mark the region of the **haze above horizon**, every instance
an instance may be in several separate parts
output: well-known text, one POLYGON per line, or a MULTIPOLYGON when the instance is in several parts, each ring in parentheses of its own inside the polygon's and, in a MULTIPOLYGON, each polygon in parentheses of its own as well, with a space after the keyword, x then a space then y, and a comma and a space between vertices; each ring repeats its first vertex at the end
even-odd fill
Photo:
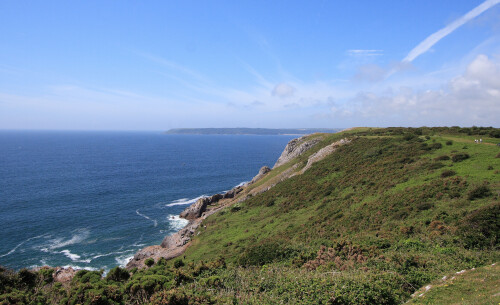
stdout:
POLYGON ((167 130, 173 128, 237 127, 264 128, 332 128, 358 126, 500 126, 500 0, 423 1, 355 1, 345 2, 251 1, 175 2, 153 1, 147 3, 110 1, 46 1, 40 2, 2 1, 0 7, 0 129, 137 130, 167 130))

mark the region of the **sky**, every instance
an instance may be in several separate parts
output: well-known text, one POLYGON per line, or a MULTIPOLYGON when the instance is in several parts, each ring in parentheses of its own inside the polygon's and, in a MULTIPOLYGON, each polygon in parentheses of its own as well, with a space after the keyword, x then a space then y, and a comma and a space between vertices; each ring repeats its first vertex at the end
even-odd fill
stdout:
POLYGON ((40 1, 0 0, 0 129, 115 130, 166 130, 171 128, 230 127, 287 128, 345 128, 357 126, 500 126, 500 0, 287 1, 40 1))

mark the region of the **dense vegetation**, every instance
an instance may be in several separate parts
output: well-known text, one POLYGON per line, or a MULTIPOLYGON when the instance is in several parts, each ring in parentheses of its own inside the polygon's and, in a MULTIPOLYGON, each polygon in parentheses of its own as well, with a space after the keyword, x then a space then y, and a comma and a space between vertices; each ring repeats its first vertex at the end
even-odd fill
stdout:
MULTIPOLYGON (((181 260, 150 262, 148 269, 127 271, 117 267, 102 278, 102 272, 81 270, 70 284, 54 283, 49 268, 35 272, 23 270, 16 273, 4 269, 0 270, 0 303, 33 304, 235 304, 239 303, 260 304, 401 304, 420 288, 458 270, 476 268, 499 262, 500 212, 500 147, 496 147, 498 128, 415 128, 357 129, 325 136, 319 145, 292 162, 301 166, 305 165, 308 156, 329 143, 348 136, 352 141, 306 171, 280 183, 268 191, 237 204, 207 218, 181 260), (482 138, 482 144, 474 144, 476 138, 482 138)), ((443 286, 428 297, 416 298, 413 303, 445 303, 466 298, 478 304, 498 303, 499 296, 493 297, 488 287, 498 284, 498 268, 483 268, 470 281, 481 281, 483 298, 466 289, 443 286), (453 299, 447 298, 446 292, 453 293, 453 299)), ((269 173, 270 177, 291 166, 286 164, 269 173)), ((468 282, 456 280, 456 287, 466 287, 468 282)))

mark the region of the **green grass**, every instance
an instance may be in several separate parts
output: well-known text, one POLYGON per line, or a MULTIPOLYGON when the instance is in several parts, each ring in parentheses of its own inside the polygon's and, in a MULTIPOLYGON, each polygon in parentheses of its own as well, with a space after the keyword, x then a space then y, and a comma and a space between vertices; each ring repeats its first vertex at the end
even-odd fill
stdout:
POLYGON ((100 295, 99 304, 171 303, 177 304, 401 304, 422 287, 430 283, 436 288, 411 301, 427 304, 465 303, 484 304, 499 301, 492 295, 498 284, 499 270, 490 263, 500 261, 498 242, 500 235, 500 158, 496 158, 500 148, 494 145, 498 139, 487 136, 497 134, 495 128, 358 128, 337 134, 313 135, 309 137, 322 137, 321 142, 299 157, 275 169, 243 192, 242 197, 254 190, 266 188, 276 182, 276 177, 297 164, 297 172, 306 164, 309 156, 327 145, 346 137, 352 140, 350 144, 339 147, 333 154, 318 162, 305 172, 277 184, 269 190, 236 204, 238 208, 229 206, 205 219, 184 255, 183 261, 157 263, 146 270, 133 270, 131 278, 119 281, 100 279, 99 273, 89 273, 66 288, 47 282, 29 281, 31 276, 0 271, 0 302, 77 304, 86 303, 100 295), (459 270, 477 268, 474 272, 467 273, 445 286, 440 284, 440 279, 459 270), (453 163, 453 154, 467 153, 469 158, 453 163), (473 138, 483 138, 483 144, 474 144, 473 138))
POLYGON ((447 276, 445 280, 441 279, 431 283, 431 287, 427 292, 424 288, 420 290, 415 294, 418 295, 407 304, 473 304, 477 305, 484 304, 500 304, 500 266, 496 263, 494 267, 490 265, 472 270, 467 270, 462 274, 453 273, 447 276))

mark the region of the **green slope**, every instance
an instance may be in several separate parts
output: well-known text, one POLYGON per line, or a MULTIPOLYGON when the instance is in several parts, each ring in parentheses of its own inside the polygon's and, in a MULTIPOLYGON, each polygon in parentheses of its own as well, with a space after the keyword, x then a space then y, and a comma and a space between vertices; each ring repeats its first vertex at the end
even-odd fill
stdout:
MULTIPOLYGON (((363 128, 332 134, 310 136, 323 138, 320 144, 291 162, 273 170, 262 180, 246 189, 240 196, 249 196, 247 200, 228 207, 204 220, 182 260, 158 263, 146 270, 133 270, 131 279, 100 279, 98 273, 82 272, 66 290, 49 283, 34 296, 18 274, 5 277, 1 300, 16 293, 33 297, 37 296, 49 303, 58 297, 63 304, 84 303, 99 294, 103 303, 202 304, 211 303, 244 304, 399 304, 406 301, 418 289, 459 270, 477 268, 500 261, 498 242, 500 234, 500 147, 496 146, 500 130, 488 128, 423 128, 415 129, 393 128, 379 129, 363 128), (303 173, 282 181, 261 195, 254 192, 274 184, 277 177, 294 167, 297 172, 306 165, 308 156, 329 144, 346 137, 352 140, 303 173), (475 138, 483 138, 483 144, 474 144, 475 138)), ((457 302, 452 290, 442 288, 426 292, 425 298, 412 301, 432 300, 441 304, 457 302)), ((482 271, 493 283, 498 277, 498 268, 485 267, 482 271)), ((482 297, 477 295, 478 304, 487 303, 493 298, 489 289, 482 297)), ((461 289, 472 289, 475 279, 455 283, 461 289)))

